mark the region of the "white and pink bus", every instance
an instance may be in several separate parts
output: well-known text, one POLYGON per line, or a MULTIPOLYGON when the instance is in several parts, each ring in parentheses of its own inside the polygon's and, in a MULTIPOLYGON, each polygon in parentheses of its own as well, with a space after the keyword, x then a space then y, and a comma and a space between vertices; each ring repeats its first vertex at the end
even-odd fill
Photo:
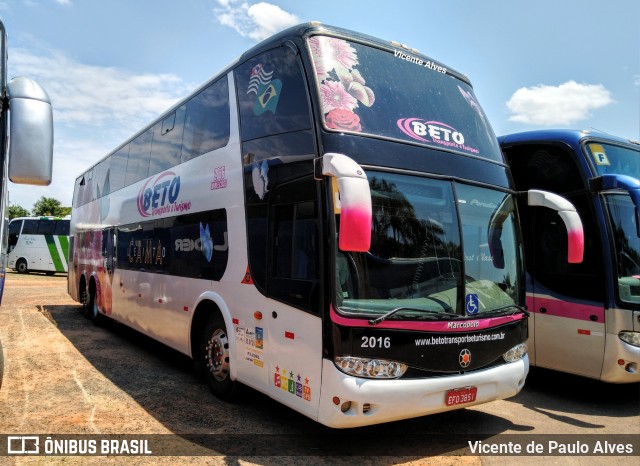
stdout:
MULTIPOLYGON (((113 318, 191 357, 216 396, 229 399, 238 383, 245 384, 330 427, 351 427, 397 420, 466 407, 518 394, 528 373, 527 335, 521 239, 512 185, 498 143, 466 77, 408 47, 311 22, 288 30, 261 43, 78 177, 73 202, 68 291, 91 319, 113 318)), ((560 210, 570 233, 568 260, 581 260, 581 223, 571 204, 549 192, 529 192, 529 203, 560 210)))

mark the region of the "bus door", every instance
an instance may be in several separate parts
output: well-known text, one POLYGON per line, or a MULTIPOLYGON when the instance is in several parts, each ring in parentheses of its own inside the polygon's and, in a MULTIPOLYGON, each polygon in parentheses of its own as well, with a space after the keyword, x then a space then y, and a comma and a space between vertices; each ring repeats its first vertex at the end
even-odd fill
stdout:
POLYGON ((322 265, 320 259, 318 182, 313 179, 313 161, 317 148, 315 143, 308 85, 303 73, 303 67, 294 45, 289 44, 265 51, 239 65, 234 72, 239 109, 244 177, 249 265, 253 282, 263 296, 262 319, 263 327, 255 327, 255 354, 264 353, 264 365, 268 378, 268 395, 317 419, 318 413, 322 359, 322 333, 320 278, 322 265))
POLYGON ((525 249, 525 260, 528 274, 527 293, 527 305, 532 314, 529 343, 531 362, 535 365, 591 377, 599 378, 602 368, 605 340, 605 281, 601 237, 593 208, 592 197, 586 190, 585 183, 571 151, 563 147, 551 145, 525 145, 510 148, 507 155, 518 190, 531 189, 542 189, 560 194, 569 200, 577 209, 583 224, 585 239, 584 261, 579 264, 568 264, 567 259, 567 233, 559 214, 549 209, 535 208, 521 212, 525 249))
POLYGON ((292 405, 313 416, 317 416, 320 388, 320 380, 322 357, 322 328, 320 314, 320 248, 318 221, 318 203, 315 199, 315 183, 312 177, 307 177, 302 181, 285 184, 274 191, 270 208, 270 236, 269 243, 273 247, 269 266, 270 272, 267 279, 269 293, 273 298, 287 304, 275 306, 266 318, 267 345, 266 351, 271 379, 270 395, 288 405, 292 405))

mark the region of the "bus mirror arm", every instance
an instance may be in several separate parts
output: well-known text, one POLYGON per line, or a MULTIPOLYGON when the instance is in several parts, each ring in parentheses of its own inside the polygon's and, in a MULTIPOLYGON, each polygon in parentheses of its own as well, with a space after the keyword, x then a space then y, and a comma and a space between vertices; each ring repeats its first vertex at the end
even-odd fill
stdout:
POLYGON ((627 175, 613 174, 606 174, 589 180, 589 185, 591 192, 599 192, 609 190, 624 190, 629 194, 635 207, 636 219, 636 228, 638 237, 640 237, 640 180, 627 175))
POLYGON ((338 195, 334 200, 336 214, 340 212, 340 231, 338 245, 340 250, 348 252, 366 252, 370 249, 371 239, 372 206, 370 189, 366 173, 354 160, 342 154, 328 153, 314 161, 314 173, 316 180, 325 177, 332 177, 337 181, 338 195))
POLYGON ((584 232, 582 223, 580 217, 572 203, 563 197, 550 192, 538 190, 528 190, 528 206, 536 206, 549 208, 557 212, 563 221, 567 231, 568 241, 568 255, 567 259, 568 263, 581 263, 584 256, 584 232))

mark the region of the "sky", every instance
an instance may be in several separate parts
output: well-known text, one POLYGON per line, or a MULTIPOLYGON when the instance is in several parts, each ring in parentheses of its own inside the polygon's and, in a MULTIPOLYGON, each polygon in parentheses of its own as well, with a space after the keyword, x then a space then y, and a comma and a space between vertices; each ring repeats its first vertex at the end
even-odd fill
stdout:
POLYGON ((41 196, 57 198, 63 206, 71 206, 75 178, 179 100, 197 88, 255 44, 282 29, 302 22, 316 21, 403 43, 467 75, 497 135, 543 128, 595 129, 640 141, 640 2, 636 0, 445 0, 406 0, 398 3, 385 0, 273 0, 266 2, 243 0, 0 0, 0 13, 9 37, 8 77, 27 76, 37 81, 49 93, 54 111, 54 148, 53 183, 46 188, 9 184, 10 203, 30 210, 41 196))

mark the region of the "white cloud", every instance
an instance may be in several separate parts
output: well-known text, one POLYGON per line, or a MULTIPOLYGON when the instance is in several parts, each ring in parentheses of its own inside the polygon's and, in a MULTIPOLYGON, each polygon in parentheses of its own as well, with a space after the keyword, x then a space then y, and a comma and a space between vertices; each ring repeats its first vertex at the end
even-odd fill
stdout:
POLYGON ((37 81, 49 93, 54 111, 54 146, 53 183, 47 187, 38 187, 10 184, 10 201, 30 209, 41 196, 54 197, 65 206, 71 205, 75 178, 84 170, 96 162, 122 142, 157 117, 180 98, 186 96, 192 88, 179 77, 171 74, 137 74, 127 70, 83 64, 57 52, 37 54, 20 48, 13 48, 10 57, 10 76, 27 76, 37 81))
POLYGON ((37 55, 23 49, 13 49, 11 54, 10 71, 13 76, 24 75, 34 79, 43 86, 51 98, 54 110, 54 120, 58 123, 73 125, 90 125, 94 126, 119 124, 135 128, 140 127, 165 110, 187 92, 187 87, 178 76, 167 74, 136 74, 126 70, 82 64, 56 52, 44 55, 37 55))
POLYGON ((265 2, 261 2, 251 5, 246 2, 239 3, 233 0, 218 0, 219 8, 215 8, 214 12, 219 22, 223 25, 233 28, 241 35, 258 41, 266 38, 288 27, 298 24, 301 20, 294 14, 290 13, 275 5, 265 2))
POLYGON ((640 75, 636 75, 634 78, 633 84, 636 86, 640 86, 640 75))
POLYGON ((581 84, 572 80, 557 86, 540 85, 532 87, 518 89, 507 102, 507 107, 513 114, 509 119, 516 122, 547 126, 572 124, 590 117, 591 111, 605 106, 613 102, 611 94, 603 85, 581 84))

